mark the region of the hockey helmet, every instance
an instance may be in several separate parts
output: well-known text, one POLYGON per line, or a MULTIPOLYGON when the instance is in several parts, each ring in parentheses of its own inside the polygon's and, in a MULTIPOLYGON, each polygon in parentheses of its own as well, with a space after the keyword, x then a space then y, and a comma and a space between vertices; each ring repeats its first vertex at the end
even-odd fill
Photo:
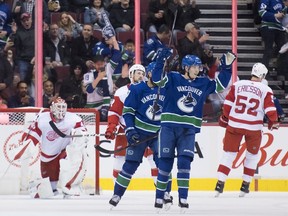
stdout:
POLYGON ((129 77, 132 83, 133 79, 134 73, 139 70, 140 71, 144 72, 144 76, 146 75, 146 71, 144 66, 140 64, 134 64, 134 65, 130 67, 129 72, 129 77))
POLYGON ((50 111, 52 115, 55 119, 56 120, 60 120, 64 119, 65 116, 67 111, 67 104, 63 98, 59 97, 57 98, 52 102, 50 107, 50 111))
POLYGON ((154 70, 156 63, 157 62, 153 62, 149 63, 149 64, 146 68, 147 73, 148 72, 152 72, 154 70))
POLYGON ((192 55, 186 55, 182 60, 182 69, 185 70, 185 66, 191 67, 192 66, 197 66, 201 67, 200 70, 202 70, 202 63, 200 59, 201 58, 196 57, 198 56, 192 55))
POLYGON ((264 64, 260 63, 255 63, 252 68, 251 75, 254 76, 258 77, 259 78, 265 78, 265 77, 268 72, 268 70, 264 64))

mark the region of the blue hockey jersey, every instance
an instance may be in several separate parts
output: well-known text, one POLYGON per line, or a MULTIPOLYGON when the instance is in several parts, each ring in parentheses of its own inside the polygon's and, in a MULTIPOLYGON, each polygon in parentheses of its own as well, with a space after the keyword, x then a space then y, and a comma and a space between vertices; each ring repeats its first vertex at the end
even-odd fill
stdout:
POLYGON ((156 85, 153 89, 149 87, 146 82, 141 82, 137 84, 132 84, 129 89, 129 93, 127 97, 124 102, 123 115, 125 122, 126 128, 134 127, 137 131, 138 129, 141 133, 148 134, 155 133, 159 130, 160 126, 160 118, 163 107, 163 102, 165 98, 164 94, 164 89, 160 89, 159 99, 156 106, 155 106, 158 88, 156 85), (154 107, 155 109, 155 115, 153 120, 154 107))
POLYGON ((202 120, 202 112, 204 103, 208 95, 215 92, 219 92, 223 90, 228 84, 231 77, 231 70, 223 70, 219 75, 216 80, 211 80, 206 77, 198 77, 194 80, 186 79, 183 75, 178 72, 173 71, 166 74, 161 81, 161 74, 163 69, 163 64, 157 62, 155 68, 153 72, 152 78, 155 83, 165 89, 165 97, 161 119, 161 125, 176 127, 189 128, 194 128, 196 134, 200 132, 202 120))

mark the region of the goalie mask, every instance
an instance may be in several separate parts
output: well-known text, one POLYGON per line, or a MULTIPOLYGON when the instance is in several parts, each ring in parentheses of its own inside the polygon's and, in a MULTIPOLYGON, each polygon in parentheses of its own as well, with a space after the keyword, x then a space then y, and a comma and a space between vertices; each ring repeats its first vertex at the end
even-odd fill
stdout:
POLYGON ((50 111, 53 117, 56 121, 60 121, 60 120, 64 119, 65 115, 66 115, 67 107, 67 103, 61 98, 59 97, 53 101, 50 107, 50 111))
POLYGON ((264 79, 266 75, 268 72, 268 70, 264 64, 260 63, 255 63, 252 68, 251 75, 259 78, 264 79))
POLYGON ((137 83, 142 81, 146 74, 146 71, 144 66, 140 64, 134 64, 134 65, 130 67, 129 72, 129 77, 131 81, 131 83, 137 83))

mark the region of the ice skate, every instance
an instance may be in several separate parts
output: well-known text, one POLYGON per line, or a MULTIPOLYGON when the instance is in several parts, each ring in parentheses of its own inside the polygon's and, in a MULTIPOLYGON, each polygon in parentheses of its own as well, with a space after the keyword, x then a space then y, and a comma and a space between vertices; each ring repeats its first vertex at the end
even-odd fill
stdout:
POLYGON ((167 212, 170 208, 172 204, 173 206, 173 196, 171 195, 167 192, 165 192, 163 201, 164 207, 164 208, 167 212))
POLYGON ((156 199, 154 206, 156 210, 156 213, 158 213, 162 210, 163 206, 163 201, 164 203, 163 199, 156 199))
POLYGON ((120 201, 121 197, 117 195, 113 195, 109 202, 109 203, 111 206, 110 210, 111 208, 111 210, 118 205, 119 201, 120 201))
POLYGON ((189 204, 187 203, 187 199, 184 199, 180 198, 179 201, 178 205, 181 209, 181 212, 182 214, 186 212, 186 211, 189 207, 189 204))
POLYGON ((247 194, 249 193, 249 187, 250 183, 243 181, 241 186, 240 191, 239 197, 243 197, 247 194))
POLYGON ((220 194, 223 193, 224 186, 224 182, 218 181, 216 185, 215 190, 216 192, 215 197, 219 197, 220 194))

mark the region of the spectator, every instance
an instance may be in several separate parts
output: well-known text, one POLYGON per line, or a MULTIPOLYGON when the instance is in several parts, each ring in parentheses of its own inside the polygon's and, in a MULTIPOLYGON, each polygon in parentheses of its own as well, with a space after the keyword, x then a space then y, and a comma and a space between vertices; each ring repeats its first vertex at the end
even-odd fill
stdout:
POLYGON ((59 37, 60 39, 64 39, 66 41, 71 41, 73 37, 74 38, 79 37, 82 31, 82 26, 74 20, 74 19, 69 13, 65 12, 63 12, 62 14, 61 12, 60 21, 58 22, 59 30, 59 37))
POLYGON ((108 110, 110 106, 110 100, 108 84, 105 69, 105 64, 104 57, 100 55, 96 55, 93 60, 94 60, 94 65, 95 69, 85 74, 84 75, 84 85, 86 86, 87 98, 87 102, 86 107, 89 108, 95 108, 100 111, 100 120, 102 121, 106 121, 107 119, 108 110))
POLYGON ((104 2, 104 7, 109 13, 114 4, 117 4, 121 1, 119 0, 106 0, 102 1, 104 2))
POLYGON ((195 22, 196 19, 200 18, 201 13, 199 9, 196 4, 196 1, 194 0, 190 2, 190 0, 175 0, 173 1, 176 6, 171 7, 171 2, 169 5, 168 16, 173 18, 170 19, 171 24, 170 22, 169 26, 173 26, 174 15, 176 8, 177 10, 177 15, 173 32, 173 38, 176 39, 177 33, 178 32, 183 32, 185 31, 185 27, 187 23, 195 22))
POLYGON ((151 37, 146 41, 145 40, 143 51, 143 65, 146 66, 151 62, 156 60, 156 58, 158 54, 163 48, 167 47, 164 43, 164 41, 170 38, 171 34, 169 27, 166 25, 162 25, 159 29, 156 35, 154 35, 151 37))
POLYGON ((215 60, 213 57, 213 53, 209 50, 204 50, 201 44, 208 40, 209 36, 210 35, 206 34, 200 37, 199 33, 200 31, 200 27, 195 23, 187 23, 185 27, 186 35, 185 37, 178 40, 178 45, 177 49, 179 56, 180 61, 181 63, 183 57, 189 54, 198 56, 201 60, 203 64, 207 64, 209 68, 210 67, 214 64, 215 60))
POLYGON ((82 66, 78 64, 77 65, 71 66, 71 76, 63 81, 63 82, 60 89, 60 97, 64 99, 66 102, 68 106, 68 108, 83 108, 86 103, 86 98, 83 93, 82 89, 83 73, 82 66))
POLYGON ((124 45, 125 51, 127 55, 127 58, 126 63, 128 64, 128 68, 129 67, 135 63, 134 60, 135 62, 135 43, 132 39, 128 39, 125 43, 124 45))
POLYGON ((34 98, 28 94, 28 85, 25 81, 21 81, 17 83, 17 90, 16 95, 13 96, 8 99, 8 107, 10 108, 25 107, 30 106, 34 106, 35 104, 34 98))
MULTIPOLYGON (((93 62, 91 60, 93 57, 93 51, 92 51, 99 39, 93 36, 93 32, 92 25, 88 24, 84 24, 82 32, 82 35, 74 39, 73 38, 71 51, 72 61, 73 62, 80 62, 81 65, 84 65, 91 69, 90 67, 93 66, 93 62)), ((83 67, 84 71, 87 71, 87 69, 83 67)))
POLYGON ((52 102, 53 101, 57 98, 57 94, 55 97, 54 92, 54 85, 52 81, 48 80, 47 80, 43 82, 43 92, 44 90, 43 99, 43 107, 45 108, 49 108, 52 102))
MULTIPOLYGON (((32 20, 34 25, 35 17, 35 0, 18 0, 15 5, 15 6, 12 11, 12 14, 14 19, 18 26, 21 25, 21 16, 23 13, 27 13, 32 15, 32 20)), ((46 24, 50 23, 50 16, 47 3, 46 4, 45 0, 42 0, 43 4, 43 20, 46 24)))
POLYGON ((21 16, 21 25, 17 30, 14 36, 14 45, 16 53, 16 64, 18 67, 19 72, 21 81, 22 80, 26 80, 29 75, 29 67, 31 66, 31 62, 34 57, 35 53, 35 33, 34 29, 32 25, 32 19, 31 15, 27 13, 23 13, 21 16))
POLYGON ((9 96, 7 88, 10 87, 13 81, 13 71, 11 66, 9 62, 5 57, 6 56, 0 56, 0 98, 7 100, 9 96))
POLYGON ((281 22, 285 15, 285 11, 284 10, 285 6, 288 6, 288 0, 283 1, 265 0, 261 0, 259 9, 259 13, 262 19, 260 29, 261 36, 264 43, 264 50, 262 62, 269 69, 269 62, 273 55, 273 48, 274 42, 276 45, 276 51, 277 55, 280 49, 286 42, 286 33, 284 28, 281 22))
POLYGON ((145 31, 148 31, 156 34, 159 30, 160 26, 164 24, 169 26, 170 20, 172 18, 168 18, 167 12, 168 8, 168 5, 169 1, 167 0, 152 0, 149 2, 149 6, 148 17, 146 21, 145 27, 145 31))
POLYGON ((130 0, 120 0, 120 3, 117 4, 113 4, 113 5, 110 12, 108 13, 110 14, 109 18, 112 25, 116 32, 119 32, 132 31, 130 30, 134 29, 134 6, 133 8, 130 4, 130 0))
POLYGON ((46 0, 48 7, 49 11, 52 12, 63 12, 67 11, 66 12, 70 10, 70 6, 68 0, 46 0))
POLYGON ((84 23, 87 23, 93 25, 93 29, 96 30, 101 30, 102 28, 105 24, 103 20, 102 19, 102 13, 106 13, 107 15, 107 17, 109 17, 109 13, 104 9, 104 5, 103 4, 104 0, 90 0, 90 2, 89 7, 85 8, 84 17, 84 23))
POLYGON ((70 10, 73 12, 75 12, 79 14, 80 13, 84 12, 85 7, 88 7, 90 2, 89 0, 72 0, 68 1, 70 2, 70 10))
POLYGON ((12 16, 11 12, 10 5, 8 4, 3 0, 1 1, 0 2, 0 20, 1 18, 0 27, 0 48, 1 50, 4 49, 7 39, 11 32, 11 28, 10 24, 12 23, 12 16))
POLYGON ((70 64, 70 59, 71 53, 70 55, 70 50, 64 39, 60 39, 59 32, 59 28, 57 24, 51 24, 49 30, 48 35, 46 34, 45 33, 43 51, 45 57, 50 57, 51 59, 53 69, 54 68, 58 66, 61 66, 70 64))

